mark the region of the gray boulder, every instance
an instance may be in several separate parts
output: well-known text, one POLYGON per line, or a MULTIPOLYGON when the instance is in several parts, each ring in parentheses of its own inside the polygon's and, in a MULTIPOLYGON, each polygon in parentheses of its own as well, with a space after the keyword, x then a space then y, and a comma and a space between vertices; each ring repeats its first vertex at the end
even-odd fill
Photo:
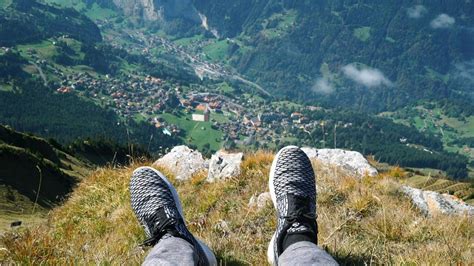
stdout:
POLYGON ((463 215, 474 216, 474 206, 471 206, 458 199, 453 196, 446 194, 441 194, 436 192, 430 191, 425 191, 407 186, 402 186, 401 191, 411 199, 414 205, 422 211, 425 215, 430 216, 437 214, 458 215, 463 215))
POLYGON ((271 203, 271 196, 269 192, 264 192, 257 196, 256 195, 252 196, 250 200, 249 199, 248 207, 255 208, 258 210, 262 209, 263 208, 267 205, 271 203))
POLYGON ((309 148, 307 147, 302 149, 308 156, 310 159, 314 159, 319 161, 327 165, 333 165, 339 167, 344 170, 353 175, 358 177, 362 177, 366 175, 370 176, 374 176, 378 174, 378 171, 373 167, 368 162, 361 153, 353 151, 348 151, 340 149, 321 149, 309 148))
POLYGON ((194 174, 200 171, 207 169, 208 163, 203 157, 201 153, 197 151, 191 149, 186 146, 175 146, 170 152, 160 159, 156 161, 153 165, 158 166, 165 167, 175 175, 177 180, 187 180, 191 178, 194 174))
POLYGON ((228 153, 224 151, 219 151, 211 157, 209 165, 209 170, 207 180, 209 182, 214 182, 218 180, 224 180, 236 176, 240 174, 240 166, 242 162, 243 158, 243 153, 228 153))

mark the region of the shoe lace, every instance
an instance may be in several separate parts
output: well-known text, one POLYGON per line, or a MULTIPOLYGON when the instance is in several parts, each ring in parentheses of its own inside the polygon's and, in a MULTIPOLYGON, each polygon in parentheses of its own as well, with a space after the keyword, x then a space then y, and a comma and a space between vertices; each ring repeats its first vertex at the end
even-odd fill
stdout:
POLYGON ((313 222, 316 218, 313 214, 309 213, 294 213, 283 217, 288 223, 292 224, 297 222, 300 223, 304 224, 313 222))
POLYGON ((297 222, 305 224, 311 223, 315 221, 317 216, 313 213, 309 211, 307 204, 297 204, 297 207, 290 212, 290 213, 283 217, 288 223, 292 224, 297 222))
POLYGON ((176 230, 171 227, 177 222, 174 218, 170 218, 163 221, 165 222, 159 223, 159 222, 155 224, 153 229, 152 232, 152 236, 146 239, 140 246, 150 246, 154 245, 167 233, 174 230, 176 230))

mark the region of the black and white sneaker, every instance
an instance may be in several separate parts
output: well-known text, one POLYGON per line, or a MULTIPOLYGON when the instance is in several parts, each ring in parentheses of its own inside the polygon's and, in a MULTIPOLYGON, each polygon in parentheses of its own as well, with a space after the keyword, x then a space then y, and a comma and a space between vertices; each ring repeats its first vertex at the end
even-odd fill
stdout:
POLYGON ((310 160, 302 150, 295 146, 289 146, 280 150, 274 159, 270 170, 269 187, 272 200, 277 213, 277 228, 269 244, 267 254, 269 263, 273 265, 278 265, 278 258, 288 246, 299 241, 309 241, 317 244, 316 202, 316 198, 315 175, 310 160))
POLYGON ((207 246, 193 236, 186 227, 182 207, 176 190, 162 173, 150 167, 140 167, 134 171, 130 183, 131 204, 132 208, 143 227, 148 238, 143 245, 154 245, 160 241, 160 239, 170 236, 179 237, 191 243, 195 249, 199 259, 198 265, 217 265, 216 259, 214 255, 207 246))

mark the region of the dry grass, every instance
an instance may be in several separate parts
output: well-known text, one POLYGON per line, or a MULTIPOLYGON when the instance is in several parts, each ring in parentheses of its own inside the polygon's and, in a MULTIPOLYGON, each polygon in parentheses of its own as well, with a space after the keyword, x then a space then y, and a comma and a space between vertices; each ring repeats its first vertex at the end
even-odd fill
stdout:
MULTIPOLYGON (((315 164, 318 178, 318 203, 319 243, 324 247, 342 264, 374 263, 379 264, 473 264, 474 223, 472 218, 441 216, 426 218, 413 208, 409 201, 398 193, 396 180, 385 175, 361 180, 346 175, 335 168, 330 168, 315 164)), ((100 169, 82 182, 65 205, 50 212, 48 223, 39 227, 10 233, 1 237, 5 249, 0 249, 0 261, 27 264, 106 264, 139 264, 148 253, 138 246, 145 237, 129 205, 128 183, 131 173, 138 163, 128 168, 120 169, 100 169)), ((213 249, 222 265, 264 265, 266 261, 266 248, 275 227, 275 219, 272 206, 257 210, 246 207, 251 196, 267 191, 267 178, 273 156, 268 153, 260 152, 249 156, 244 160, 242 174, 228 181, 209 184, 205 182, 205 173, 198 174, 189 182, 178 182, 170 178, 177 188, 184 206, 188 225, 194 234, 205 241, 213 249)), ((401 173, 397 168, 393 173, 401 173)))

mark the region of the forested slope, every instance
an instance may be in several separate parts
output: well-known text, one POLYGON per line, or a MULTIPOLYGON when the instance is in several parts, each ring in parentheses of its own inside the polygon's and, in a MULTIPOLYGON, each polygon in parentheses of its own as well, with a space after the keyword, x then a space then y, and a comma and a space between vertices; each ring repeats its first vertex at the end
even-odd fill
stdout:
POLYGON ((474 35, 472 31, 474 24, 474 3, 467 1, 452 2, 435 1, 421 5, 412 1, 273 1, 214 1, 194 0, 196 7, 207 16, 209 27, 215 28, 221 36, 239 38, 239 48, 228 53, 232 63, 242 72, 273 90, 275 95, 320 102, 329 106, 334 105, 375 110, 394 109, 421 99, 436 99, 472 97, 472 66, 471 61, 474 57, 474 35))

